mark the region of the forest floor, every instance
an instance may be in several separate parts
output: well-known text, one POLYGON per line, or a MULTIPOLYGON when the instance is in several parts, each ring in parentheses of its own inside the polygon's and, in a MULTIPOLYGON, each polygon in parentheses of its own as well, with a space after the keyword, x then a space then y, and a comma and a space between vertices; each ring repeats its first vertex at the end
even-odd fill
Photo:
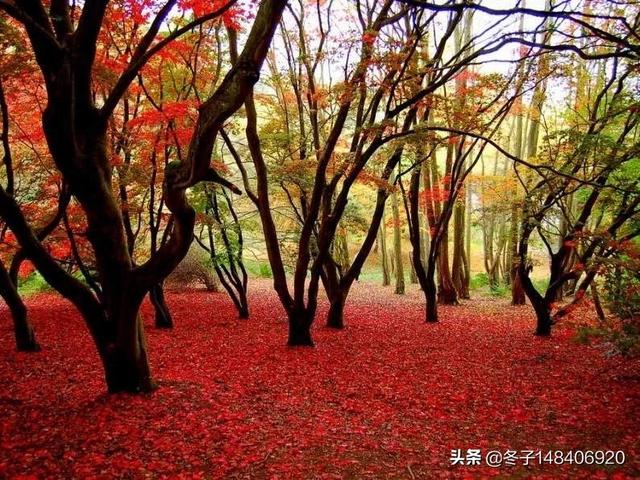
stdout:
POLYGON ((409 478, 639 478, 640 363, 606 355, 604 346, 577 344, 570 324, 558 328, 550 339, 534 338, 530 307, 509 307, 506 301, 486 298, 466 302, 460 307, 442 307, 440 324, 423 323, 423 299, 414 286, 406 296, 394 296, 390 290, 369 283, 355 286, 346 313, 347 329, 337 332, 322 327, 323 305, 314 332, 317 348, 287 349, 285 317, 268 280, 253 281, 250 298, 253 317, 239 322, 226 295, 195 291, 168 293, 176 326, 173 332, 153 329, 150 305, 143 306, 152 370, 161 388, 143 396, 107 395, 97 355, 73 306, 49 293, 29 298, 30 313, 44 351, 36 354, 15 354, 7 307, 0 307, 0 478, 409 478), (480 449, 483 457, 488 451, 543 451, 542 466, 536 457, 528 467, 522 457, 515 466, 492 467, 451 465, 451 451, 460 449, 464 457, 469 449, 480 449), (623 450, 627 458, 623 466, 548 465, 543 456, 549 451, 623 450))

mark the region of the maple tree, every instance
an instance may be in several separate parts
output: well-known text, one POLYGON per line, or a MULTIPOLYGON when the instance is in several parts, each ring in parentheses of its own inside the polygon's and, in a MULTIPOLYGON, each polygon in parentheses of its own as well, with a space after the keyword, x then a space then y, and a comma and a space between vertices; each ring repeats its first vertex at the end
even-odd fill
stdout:
POLYGON ((562 130, 550 134, 548 144, 540 156, 549 155, 549 164, 573 177, 555 178, 544 177, 534 184, 524 183, 528 199, 525 205, 521 237, 519 243, 519 272, 526 293, 536 311, 538 320, 536 332, 541 335, 548 335, 551 329, 553 304, 562 297, 562 289, 572 280, 576 281, 585 273, 576 295, 580 298, 596 276, 598 267, 590 264, 592 259, 612 255, 619 243, 627 242, 640 235, 634 222, 640 212, 640 194, 636 175, 638 145, 633 133, 637 129, 639 117, 634 101, 629 98, 622 85, 635 68, 618 64, 614 59, 611 74, 601 73, 600 88, 591 105, 580 107, 585 112, 586 122, 578 115, 574 120, 570 131, 562 130), (541 295, 530 280, 531 262, 527 257, 529 238, 535 229, 549 252, 549 284, 541 295), (548 227, 549 217, 555 214, 562 218, 557 250, 551 243, 548 227))
MULTIPOLYGON (((35 59, 46 84, 47 103, 42 114, 42 125, 49 149, 57 168, 86 215, 88 239, 93 249, 102 292, 98 297, 84 284, 66 272, 41 245, 16 202, 3 188, 0 192, 0 211, 28 257, 51 285, 71 301, 82 313, 102 359, 109 391, 147 391, 154 387, 149 369, 142 325, 138 315, 139 306, 147 291, 168 275, 186 253, 193 237, 194 212, 185 195, 187 188, 201 181, 216 181, 235 189, 209 166, 214 137, 223 122, 238 109, 255 81, 285 2, 268 0, 262 3, 236 68, 230 70, 218 88, 201 105, 187 155, 183 161, 173 161, 168 165, 164 183, 166 205, 173 215, 173 227, 169 239, 143 264, 135 266, 128 248, 123 216, 112 187, 112 173, 106 144, 109 120, 126 91, 147 61, 165 44, 202 23, 220 16, 231 7, 231 3, 215 5, 193 21, 163 38, 156 40, 162 25, 176 2, 171 0, 160 8, 144 33, 134 44, 120 74, 106 94, 100 95, 100 103, 96 104, 96 93, 92 87, 93 69, 97 51, 97 42, 109 3, 105 1, 87 2, 79 12, 65 1, 52 1, 48 11, 41 2, 0 3, 0 7, 26 30, 35 59)), ((136 11, 142 16, 144 7, 136 11)))
MULTIPOLYGON (((64 235, 60 235, 58 227, 70 200, 69 192, 61 183, 56 175, 51 173, 51 162, 44 144, 42 132, 32 115, 34 105, 43 105, 42 93, 33 63, 25 53, 25 37, 16 29, 3 22, 0 37, 3 50, 15 49, 16 54, 4 57, 0 65, 0 112, 2 119, 2 144, 7 193, 21 203, 26 213, 36 221, 38 239, 47 240, 46 247, 61 261, 68 260, 70 255, 68 242, 64 235), (39 182, 38 188, 24 188, 16 172, 26 172, 39 182), (31 87, 25 92, 13 87, 19 84, 26 84, 31 87), (44 166, 44 172, 37 168, 44 166), (28 161, 31 156, 35 162, 28 161)), ((28 318, 26 307, 18 291, 19 279, 33 271, 33 265, 25 260, 24 254, 11 231, 4 222, 0 234, 1 247, 0 256, 0 294, 10 307, 17 349, 23 351, 39 351, 40 347, 28 318)))
POLYGON ((0 478, 461 478, 637 478, 638 355, 640 351, 640 42, 640 5, 630 1, 513 2, 370 0, 0 0, 0 390, 0 478), (611 465, 542 462, 538 465, 457 465, 453 449, 620 451, 627 461, 611 465))

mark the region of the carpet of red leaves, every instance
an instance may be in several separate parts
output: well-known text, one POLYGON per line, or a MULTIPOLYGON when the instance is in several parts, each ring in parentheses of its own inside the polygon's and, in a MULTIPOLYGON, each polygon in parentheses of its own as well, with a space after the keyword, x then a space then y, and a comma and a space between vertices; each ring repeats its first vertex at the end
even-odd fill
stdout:
POLYGON ((477 478, 497 476, 504 478, 638 478, 640 474, 639 446, 640 382, 638 363, 605 356, 602 348, 576 344, 570 328, 558 328, 550 340, 532 337, 533 321, 529 307, 509 307, 504 300, 481 299, 467 302, 461 307, 441 307, 441 324, 424 324, 421 293, 413 290, 403 298, 372 284, 356 285, 346 315, 348 329, 338 332, 315 326, 316 349, 292 349, 285 347, 286 325, 282 310, 267 281, 255 282, 251 293, 252 319, 240 322, 225 295, 195 291, 168 294, 176 325, 175 331, 155 331, 149 305, 144 306, 152 368, 161 388, 148 396, 106 395, 98 360, 88 335, 72 305, 48 293, 29 299, 30 312, 44 351, 36 354, 15 354, 7 309, 0 306, 0 478, 477 478), (451 449, 511 450, 625 450, 627 459, 625 466, 520 466, 495 469, 484 466, 459 467, 450 465, 451 449))

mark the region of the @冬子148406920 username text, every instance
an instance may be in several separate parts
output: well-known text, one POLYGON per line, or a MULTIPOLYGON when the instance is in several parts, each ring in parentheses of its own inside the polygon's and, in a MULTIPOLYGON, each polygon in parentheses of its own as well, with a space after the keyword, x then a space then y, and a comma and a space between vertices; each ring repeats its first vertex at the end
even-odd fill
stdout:
POLYGON ((567 451, 555 450, 484 450, 472 448, 466 450, 460 449, 451 450, 450 462, 451 466, 478 466, 485 465, 491 467, 506 467, 520 465, 524 466, 535 465, 561 465, 565 464, 584 465, 621 465, 625 463, 627 457, 623 451, 605 450, 571 450, 567 451))

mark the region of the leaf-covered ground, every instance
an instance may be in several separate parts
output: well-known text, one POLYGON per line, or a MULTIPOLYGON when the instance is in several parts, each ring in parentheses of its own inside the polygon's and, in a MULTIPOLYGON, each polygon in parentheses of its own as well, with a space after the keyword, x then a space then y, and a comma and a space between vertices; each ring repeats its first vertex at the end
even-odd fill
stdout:
POLYGON ((36 354, 14 353, 7 309, 0 306, 0 478, 477 478, 496 476, 507 478, 639 478, 640 377, 638 363, 605 356, 601 347, 576 344, 569 327, 559 328, 550 340, 532 337, 533 320, 529 308, 511 308, 504 300, 476 300, 441 309, 441 324, 423 324, 422 298, 417 290, 401 298, 373 284, 356 285, 347 312, 348 329, 338 333, 318 325, 315 329, 316 349, 290 349, 285 346, 286 326, 282 310, 265 280, 251 291, 252 319, 239 323, 225 295, 197 291, 169 293, 168 298, 177 325, 173 332, 153 330, 150 306, 143 307, 153 372, 161 388, 149 396, 106 396, 98 360, 86 331, 73 307, 53 295, 43 294, 29 299, 30 311, 44 352, 36 354), (493 450, 624 450, 628 461, 621 467, 523 465, 495 469, 485 466, 458 467, 450 464, 451 449, 493 450))

